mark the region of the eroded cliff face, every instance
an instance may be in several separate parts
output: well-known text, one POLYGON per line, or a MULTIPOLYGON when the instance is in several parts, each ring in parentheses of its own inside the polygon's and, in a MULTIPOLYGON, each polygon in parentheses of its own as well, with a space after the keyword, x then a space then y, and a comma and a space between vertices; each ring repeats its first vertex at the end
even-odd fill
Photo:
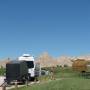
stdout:
POLYGON ((58 64, 57 60, 54 60, 56 59, 51 56, 46 52, 42 54, 37 58, 36 63, 40 63, 41 67, 48 67, 57 66, 58 64))
MULTIPOLYGON (((72 56, 74 57, 72 57, 65 55, 55 58, 50 55, 46 52, 43 53, 36 58, 35 63, 40 63, 41 67, 50 67, 55 66, 56 68, 57 64, 59 66, 63 66, 61 67, 67 66, 71 67, 74 60, 80 59, 84 59, 85 60, 90 61, 90 54, 88 55, 84 55, 76 57, 72 56)), ((12 60, 10 58, 7 58, 0 60, 0 68, 1 66, 6 67, 6 63, 10 62, 12 60)))
POLYGON ((40 63, 41 65, 41 67, 47 67, 58 66, 56 65, 64 67, 65 66, 71 67, 74 60, 80 59, 84 59, 88 61, 90 60, 90 55, 86 55, 75 57, 74 56, 72 57, 64 55, 56 58, 54 58, 51 56, 50 56, 47 52, 43 53, 38 57, 37 58, 36 63, 40 63))
POLYGON ((0 60, 0 68, 3 67, 5 68, 6 67, 6 63, 8 63, 12 60, 10 58, 7 58, 0 60))

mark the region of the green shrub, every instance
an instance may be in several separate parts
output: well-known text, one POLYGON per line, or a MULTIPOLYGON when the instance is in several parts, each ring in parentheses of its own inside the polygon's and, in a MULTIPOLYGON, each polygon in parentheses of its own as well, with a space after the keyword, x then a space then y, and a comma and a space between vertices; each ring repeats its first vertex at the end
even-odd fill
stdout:
POLYGON ((5 68, 2 66, 1 65, 0 71, 0 75, 5 75, 5 68))

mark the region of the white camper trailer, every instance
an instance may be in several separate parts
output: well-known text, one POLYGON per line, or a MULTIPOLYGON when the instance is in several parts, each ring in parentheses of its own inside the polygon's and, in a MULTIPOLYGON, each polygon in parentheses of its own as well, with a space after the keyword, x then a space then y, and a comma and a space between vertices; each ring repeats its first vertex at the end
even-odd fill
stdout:
POLYGON ((20 61, 26 61, 28 68, 29 80, 32 80, 30 79, 34 80, 35 78, 35 64, 34 57, 29 55, 30 54, 24 54, 17 59, 20 61))

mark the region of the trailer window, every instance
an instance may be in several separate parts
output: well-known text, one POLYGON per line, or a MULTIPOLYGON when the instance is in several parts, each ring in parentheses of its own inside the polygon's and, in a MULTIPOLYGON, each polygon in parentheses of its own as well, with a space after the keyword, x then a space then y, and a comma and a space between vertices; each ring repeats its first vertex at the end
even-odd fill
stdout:
POLYGON ((34 62, 32 61, 28 61, 26 62, 28 67, 29 68, 34 68, 34 62))

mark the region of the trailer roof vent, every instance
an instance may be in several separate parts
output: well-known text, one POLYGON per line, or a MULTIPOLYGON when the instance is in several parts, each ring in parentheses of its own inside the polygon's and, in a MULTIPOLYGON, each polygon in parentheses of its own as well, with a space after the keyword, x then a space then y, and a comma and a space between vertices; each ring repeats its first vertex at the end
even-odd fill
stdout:
POLYGON ((23 57, 30 57, 30 54, 23 54, 23 57))

